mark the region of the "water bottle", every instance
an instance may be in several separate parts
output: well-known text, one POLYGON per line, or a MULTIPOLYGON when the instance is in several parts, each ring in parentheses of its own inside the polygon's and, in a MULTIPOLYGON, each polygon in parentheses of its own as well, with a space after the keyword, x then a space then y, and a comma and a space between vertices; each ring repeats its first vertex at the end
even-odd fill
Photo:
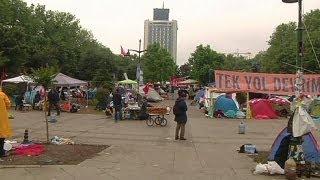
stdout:
POLYGON ((241 134, 245 134, 246 125, 245 124, 243 121, 241 121, 238 128, 239 128, 239 132, 237 133, 241 134))

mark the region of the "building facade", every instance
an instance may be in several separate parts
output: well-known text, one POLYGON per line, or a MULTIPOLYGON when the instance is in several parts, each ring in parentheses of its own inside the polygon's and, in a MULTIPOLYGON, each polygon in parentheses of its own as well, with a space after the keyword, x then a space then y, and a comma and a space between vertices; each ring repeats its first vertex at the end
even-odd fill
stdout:
POLYGON ((153 20, 145 20, 144 27, 144 47, 146 50, 148 46, 152 44, 156 43, 160 44, 163 48, 167 49, 168 51, 172 56, 175 62, 177 62, 177 32, 178 28, 177 21, 175 20, 169 20, 169 9, 165 9, 165 8, 160 9, 156 8, 153 13, 153 20))

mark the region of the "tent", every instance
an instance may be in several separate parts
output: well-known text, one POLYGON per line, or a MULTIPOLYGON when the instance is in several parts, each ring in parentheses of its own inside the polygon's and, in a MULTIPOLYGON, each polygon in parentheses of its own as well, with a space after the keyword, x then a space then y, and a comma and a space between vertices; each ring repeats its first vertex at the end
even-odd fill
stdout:
POLYGON ((84 81, 73 78, 70 77, 64 74, 60 73, 58 74, 57 74, 53 81, 54 81, 54 85, 58 86, 69 87, 82 86, 86 86, 88 83, 84 81))
POLYGON ((147 94, 144 91, 145 86, 140 86, 139 91, 140 95, 146 97, 148 101, 156 102, 160 101, 164 100, 163 99, 153 88, 149 86, 147 94))
POLYGON ((269 100, 273 108, 277 114, 279 116, 283 117, 287 117, 290 111, 290 108, 291 102, 284 98, 278 97, 272 97, 274 98, 270 98, 269 100))
MULTIPOLYGON (((317 143, 317 142, 312 133, 309 133, 303 136, 303 144, 302 144, 305 157, 305 160, 308 162, 313 162, 319 164, 320 164, 320 151, 319 146, 317 143)), ((277 151, 278 151, 281 141, 287 136, 290 134, 287 132, 287 128, 286 128, 282 130, 275 140, 271 148, 271 151, 269 157, 267 158, 271 161, 275 160, 275 156, 277 151)))
POLYGON ((218 97, 214 106, 216 112, 217 111, 223 111, 221 112, 225 113, 231 110, 235 112, 237 112, 239 110, 234 100, 225 96, 226 95, 222 95, 218 97))
POLYGON ((265 99, 254 99, 249 102, 249 103, 252 115, 253 118, 258 119, 275 119, 279 117, 273 108, 269 100, 265 99))
POLYGON ((34 83, 34 81, 31 77, 24 75, 22 75, 20 76, 8 79, 2 81, 2 83, 17 83, 15 84, 20 83, 34 83))
POLYGON ((129 79, 121 81, 118 82, 118 83, 123 85, 128 84, 132 84, 130 85, 134 84, 137 84, 137 82, 129 79))

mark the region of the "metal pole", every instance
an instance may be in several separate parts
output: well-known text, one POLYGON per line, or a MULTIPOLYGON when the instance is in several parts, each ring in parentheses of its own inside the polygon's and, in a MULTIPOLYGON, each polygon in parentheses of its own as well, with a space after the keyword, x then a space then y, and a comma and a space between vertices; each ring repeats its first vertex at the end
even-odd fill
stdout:
POLYGON ((298 64, 296 65, 300 66, 301 69, 303 64, 302 62, 304 45, 303 44, 303 30, 304 32, 302 21, 302 0, 298 0, 299 8, 299 12, 298 29, 297 35, 298 43, 298 56, 297 58, 298 64))

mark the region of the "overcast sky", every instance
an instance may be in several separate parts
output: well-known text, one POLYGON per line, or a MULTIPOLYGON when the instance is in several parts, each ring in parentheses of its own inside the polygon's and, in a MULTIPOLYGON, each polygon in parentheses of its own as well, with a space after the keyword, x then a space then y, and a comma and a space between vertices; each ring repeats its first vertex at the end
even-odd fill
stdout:
MULTIPOLYGON (((281 23, 297 20, 297 4, 285 4, 280 0, 165 0, 165 7, 170 9, 170 19, 178 20, 178 64, 184 64, 198 44, 209 44, 216 50, 223 53, 246 52, 256 53, 267 48, 267 42, 275 27, 281 23)), ((116 54, 120 53, 120 45, 130 49, 138 48, 138 40, 144 36, 144 20, 153 18, 153 8, 161 8, 164 0, 24 0, 29 3, 46 5, 47 9, 69 12, 75 15, 80 21, 82 26, 92 32, 97 40, 112 50, 116 54)), ((320 8, 320 0, 304 0, 304 12, 308 12, 312 9, 320 8)))

